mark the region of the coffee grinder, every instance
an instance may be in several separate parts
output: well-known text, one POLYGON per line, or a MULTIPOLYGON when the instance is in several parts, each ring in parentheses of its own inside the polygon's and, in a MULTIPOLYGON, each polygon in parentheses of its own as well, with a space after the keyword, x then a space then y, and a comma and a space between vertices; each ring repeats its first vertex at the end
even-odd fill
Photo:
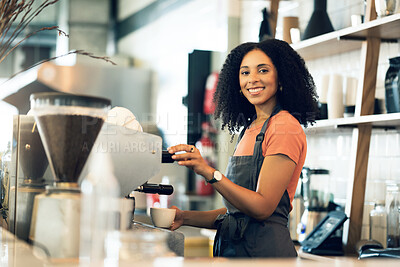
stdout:
POLYGON ((33 206, 32 219, 29 238, 33 245, 42 249, 52 258, 77 258, 79 254, 80 195, 80 188, 78 184, 78 179, 101 129, 111 104, 110 100, 102 98, 67 94, 63 93, 35 93, 30 96, 31 107, 45 150, 54 179, 54 184, 46 186, 45 192, 36 195, 33 206))
MULTIPOLYGON (((15 233, 18 238, 28 241, 33 205, 35 196, 45 191, 45 182, 44 175, 48 166, 48 162, 40 136, 33 116, 25 115, 19 115, 18 118, 18 160, 20 168, 23 172, 18 171, 17 185, 10 190, 12 195, 16 193, 16 208, 13 208, 15 202, 11 201, 10 210, 15 212, 15 233)), ((14 216, 10 220, 11 224, 13 224, 14 216)))

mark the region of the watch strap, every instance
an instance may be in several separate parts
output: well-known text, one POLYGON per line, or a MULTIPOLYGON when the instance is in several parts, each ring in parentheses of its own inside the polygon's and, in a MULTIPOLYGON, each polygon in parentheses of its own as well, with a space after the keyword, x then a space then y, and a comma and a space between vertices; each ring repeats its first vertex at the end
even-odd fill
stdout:
POLYGON ((216 169, 213 173, 213 178, 208 181, 206 179, 206 182, 205 182, 207 186, 207 183, 214 184, 212 183, 219 182, 222 178, 222 174, 217 170, 216 169))
POLYGON ((206 180, 207 183, 212 184, 216 182, 217 182, 219 181, 215 178, 213 178, 207 182, 206 180))

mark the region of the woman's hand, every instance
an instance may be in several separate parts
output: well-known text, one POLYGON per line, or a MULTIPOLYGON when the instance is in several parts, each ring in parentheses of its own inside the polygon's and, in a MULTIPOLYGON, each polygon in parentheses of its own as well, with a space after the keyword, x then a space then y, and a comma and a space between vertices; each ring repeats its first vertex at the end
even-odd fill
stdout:
POLYGON ((212 179, 215 169, 208 165, 206 160, 202 157, 199 151, 195 146, 191 145, 183 144, 173 146, 168 148, 168 152, 172 154, 179 152, 187 152, 173 155, 171 158, 178 162, 179 165, 185 166, 191 169, 196 173, 203 176, 208 180, 212 179))
POLYGON ((177 206, 172 206, 171 209, 175 209, 176 211, 175 218, 170 228, 171 231, 173 231, 177 229, 183 225, 184 220, 183 215, 183 211, 176 207, 177 206))
POLYGON ((202 228, 215 229, 215 225, 214 224, 216 219, 218 215, 223 214, 227 212, 226 208, 216 209, 218 210, 204 211, 192 211, 188 210, 184 211, 181 210, 175 206, 169 207, 176 210, 175 218, 169 230, 173 231, 179 228, 184 225, 189 226, 198 227, 202 228))

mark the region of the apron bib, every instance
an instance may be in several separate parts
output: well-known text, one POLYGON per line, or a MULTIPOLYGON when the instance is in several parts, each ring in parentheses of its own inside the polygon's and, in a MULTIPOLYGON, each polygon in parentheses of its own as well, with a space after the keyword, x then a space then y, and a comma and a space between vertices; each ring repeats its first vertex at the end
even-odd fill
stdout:
MULTIPOLYGON (((217 232, 214 242, 214 248, 213 252, 214 256, 229 257, 296 257, 297 254, 287 226, 290 209, 290 199, 286 189, 276 209, 270 217, 263 221, 258 221, 242 213, 233 206, 227 200, 223 199, 227 210, 226 214, 218 216, 215 222, 217 228, 217 232)), ((260 132, 257 136, 252 156, 234 156, 230 157, 227 169, 226 177, 236 184, 251 190, 255 191, 259 174, 264 158, 262 152, 262 144, 268 124, 269 119, 281 110, 279 106, 276 106, 270 118, 266 120, 260 132)), ((239 137, 238 144, 244 133, 244 128, 239 137)))

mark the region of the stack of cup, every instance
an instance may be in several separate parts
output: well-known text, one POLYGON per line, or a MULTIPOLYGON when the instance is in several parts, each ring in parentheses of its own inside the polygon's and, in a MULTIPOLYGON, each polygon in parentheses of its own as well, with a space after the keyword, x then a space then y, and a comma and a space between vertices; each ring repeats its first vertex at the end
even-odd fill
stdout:
POLYGON ((328 97, 329 81, 330 76, 328 74, 323 76, 322 77, 321 86, 319 92, 319 108, 320 114, 319 119, 327 119, 328 117, 328 112, 327 101, 328 97))
POLYGON ((357 86, 358 82, 357 78, 352 77, 348 77, 346 78, 345 95, 345 101, 344 106, 345 104, 344 111, 344 117, 350 117, 354 116, 355 111, 355 107, 357 90, 357 86))
POLYGON ((328 94, 327 98, 328 110, 328 119, 342 118, 344 114, 343 88, 343 77, 339 74, 333 74, 330 76, 329 83, 328 94))

